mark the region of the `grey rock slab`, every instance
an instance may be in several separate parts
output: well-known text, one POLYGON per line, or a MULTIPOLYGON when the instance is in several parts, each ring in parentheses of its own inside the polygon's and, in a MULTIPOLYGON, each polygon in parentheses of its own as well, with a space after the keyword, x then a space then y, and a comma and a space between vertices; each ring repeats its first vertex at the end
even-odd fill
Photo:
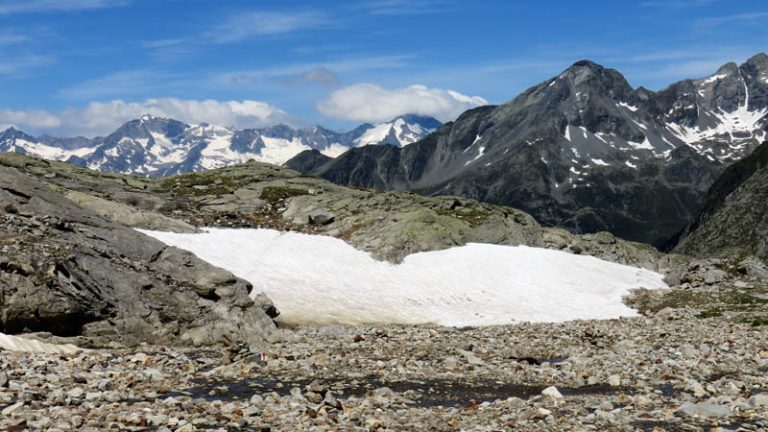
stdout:
POLYGON ((694 417, 707 418, 727 417, 732 412, 728 406, 706 402, 696 403, 686 402, 677 411, 683 414, 694 417))

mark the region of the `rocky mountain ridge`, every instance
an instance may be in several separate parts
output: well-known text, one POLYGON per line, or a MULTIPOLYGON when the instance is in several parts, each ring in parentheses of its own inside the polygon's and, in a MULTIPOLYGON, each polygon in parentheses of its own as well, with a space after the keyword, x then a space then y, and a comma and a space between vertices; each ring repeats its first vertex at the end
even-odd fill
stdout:
POLYGON ((674 249, 679 252, 697 256, 725 255, 736 256, 754 255, 768 262, 768 141, 756 149, 752 154, 727 168, 723 174, 709 190, 707 202, 699 215, 682 233, 674 249))
POLYGON ((319 126, 297 129, 285 125, 243 130, 206 124, 190 125, 175 120, 146 115, 138 119, 127 122, 106 137, 88 138, 57 138, 48 136, 34 137, 14 128, 9 128, 0 134, 0 151, 12 151, 48 159, 66 161, 95 170, 142 175, 170 175, 216 168, 243 163, 251 159, 280 165, 303 150, 313 149, 329 156, 337 156, 350 148, 367 145, 384 144, 403 147, 422 138, 440 126, 440 122, 430 117, 411 115, 403 115, 385 123, 361 125, 349 132, 339 133, 319 126))
POLYGON ((387 190, 400 189, 427 195, 457 195, 523 209, 545 225, 565 227, 575 232, 609 231, 623 238, 659 245, 686 225, 696 215, 704 202, 707 190, 725 166, 748 155, 766 136, 768 105, 768 56, 760 53, 739 66, 729 62, 708 78, 682 81, 656 92, 641 88, 633 89, 619 72, 588 61, 579 61, 555 77, 536 85, 503 105, 482 107, 468 111, 420 141, 404 148, 355 148, 332 160, 305 153, 288 162, 287 166, 339 183, 387 190))

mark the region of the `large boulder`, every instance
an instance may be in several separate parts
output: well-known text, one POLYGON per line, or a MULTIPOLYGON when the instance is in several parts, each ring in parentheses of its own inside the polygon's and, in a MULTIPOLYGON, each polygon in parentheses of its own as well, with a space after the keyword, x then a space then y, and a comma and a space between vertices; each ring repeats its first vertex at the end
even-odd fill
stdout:
POLYGON ((108 220, 104 212, 86 208, 67 198, 55 189, 11 167, 0 166, 0 331, 10 334, 32 331, 45 331, 61 336, 100 336, 129 345, 142 342, 197 345, 245 343, 252 345, 274 340, 276 336, 274 323, 264 310, 270 305, 255 303, 249 296, 251 285, 228 272, 212 266, 187 252, 170 247, 139 232, 108 220))

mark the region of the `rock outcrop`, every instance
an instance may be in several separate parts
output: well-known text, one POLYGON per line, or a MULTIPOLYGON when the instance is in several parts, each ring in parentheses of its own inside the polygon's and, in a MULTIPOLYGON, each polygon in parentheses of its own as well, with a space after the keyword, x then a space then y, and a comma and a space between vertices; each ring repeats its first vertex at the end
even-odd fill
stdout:
POLYGON ((264 311, 269 305, 256 304, 249 296, 251 285, 227 272, 209 265, 187 252, 169 247, 126 226, 109 221, 98 213, 77 204, 55 188, 13 167, 0 165, 0 331, 11 334, 29 331, 45 331, 61 336, 105 337, 129 345, 141 342, 204 345, 223 343, 257 344, 275 339, 274 324, 264 311))

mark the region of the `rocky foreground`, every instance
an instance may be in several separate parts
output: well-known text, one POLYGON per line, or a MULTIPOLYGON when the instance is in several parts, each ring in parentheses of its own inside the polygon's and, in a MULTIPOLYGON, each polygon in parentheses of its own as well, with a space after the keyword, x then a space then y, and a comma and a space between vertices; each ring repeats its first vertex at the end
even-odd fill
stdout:
POLYGON ((95 173, 64 164, 0 154, 0 332, 15 335, 32 331, 46 342, 68 342, 94 349, 77 353, 33 354, 0 350, 0 430, 131 430, 154 431, 237 430, 650 430, 768 430, 768 265, 758 257, 742 254, 720 257, 664 255, 646 245, 626 242, 605 233, 579 235, 540 226, 525 212, 452 197, 428 198, 406 193, 348 189, 279 168, 256 163, 166 179, 152 179, 95 173), (380 259, 397 262, 410 253, 446 248, 471 242, 546 247, 663 272, 670 290, 639 290, 626 301, 646 318, 475 328, 378 326, 278 329, 272 320, 278 312, 264 296, 248 297, 252 285, 183 251, 162 245, 131 228, 192 232, 203 226, 269 228, 335 236, 380 259))
POLYGON ((649 318, 472 328, 416 327, 334 327, 281 330, 282 341, 261 351, 256 349, 192 350, 142 346, 129 350, 97 350, 68 355, 0 352, 0 430, 143 430, 174 431, 217 430, 439 430, 606 430, 631 431, 768 430, 768 332, 766 328, 734 323, 723 318, 698 319, 687 309, 665 310, 649 318))

